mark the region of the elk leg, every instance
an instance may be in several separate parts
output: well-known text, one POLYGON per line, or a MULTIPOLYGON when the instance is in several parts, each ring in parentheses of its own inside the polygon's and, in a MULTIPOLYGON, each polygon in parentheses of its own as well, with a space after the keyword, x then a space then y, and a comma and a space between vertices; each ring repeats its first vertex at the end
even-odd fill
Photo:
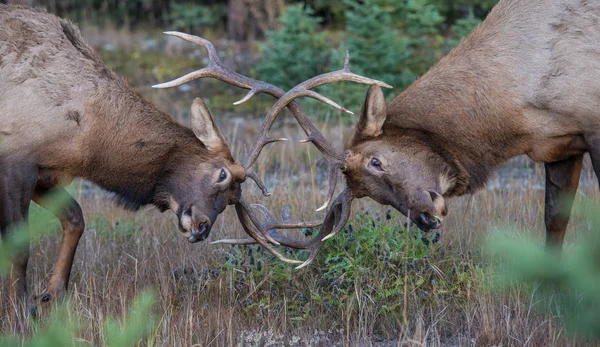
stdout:
POLYGON ((545 207, 546 241, 547 248, 561 249, 563 244, 565 233, 570 216, 574 198, 578 187, 581 172, 583 156, 575 156, 565 160, 545 164, 546 178, 545 207))
MULTIPOLYGON (((4 241, 17 228, 27 224, 29 207, 37 175, 37 166, 30 163, 26 164, 15 160, 9 160, 5 158, 0 158, 0 234, 4 241)), ((29 247, 19 251, 13 258, 9 274, 9 299, 14 328, 22 332, 27 332, 26 318, 27 312, 27 287, 26 276, 29 254, 29 247)))
MULTIPOLYGON (((63 232, 60 249, 49 284, 46 291, 40 297, 42 304, 46 306, 66 291, 68 284, 73 261, 79 240, 85 228, 83 214, 80 206, 75 199, 73 199, 65 189, 60 188, 51 190, 53 194, 60 194, 65 198, 61 201, 66 201, 66 206, 62 208, 60 212, 56 214, 62 224, 63 232)), ((45 208, 49 207, 48 201, 44 199, 44 195, 50 191, 37 189, 34 195, 33 200, 41 206, 45 208)))
MULTIPOLYGON (((600 145, 596 146, 592 145, 589 147, 591 147, 589 151, 590 157, 594 171, 599 183, 600 183, 600 145)), ((600 144, 600 141, 596 141, 599 142, 600 144)))

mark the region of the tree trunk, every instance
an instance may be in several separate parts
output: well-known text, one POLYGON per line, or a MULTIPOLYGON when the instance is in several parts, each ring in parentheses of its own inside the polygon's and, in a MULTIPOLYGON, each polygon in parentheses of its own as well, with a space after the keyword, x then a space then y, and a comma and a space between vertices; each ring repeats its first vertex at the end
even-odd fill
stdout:
POLYGON ((265 34, 268 30, 275 30, 277 26, 277 20, 285 8, 285 0, 228 0, 228 35, 229 39, 239 41, 251 40, 264 38, 265 34))
POLYGON ((249 15, 248 7, 245 0, 228 0, 228 8, 227 27, 228 35, 229 39, 239 41, 244 41, 247 37, 249 27, 248 23, 249 15))
POLYGON ((7 4, 12 5, 25 5, 32 6, 36 5, 36 1, 34 0, 7 0, 7 4))

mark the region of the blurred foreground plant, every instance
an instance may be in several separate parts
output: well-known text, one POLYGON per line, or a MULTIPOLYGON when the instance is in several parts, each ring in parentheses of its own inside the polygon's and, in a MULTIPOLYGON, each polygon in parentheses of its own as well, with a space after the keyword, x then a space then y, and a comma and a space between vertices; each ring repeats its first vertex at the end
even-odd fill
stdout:
MULTIPOLYGON (((36 322, 31 316, 31 335, 26 337, 10 334, 0 334, 0 347, 9 346, 32 346, 61 347, 71 345, 87 345, 83 341, 77 338, 80 328, 77 316, 73 315, 68 302, 65 302, 53 309, 47 318, 36 322)), ((155 301, 155 294, 151 291, 147 291, 140 294, 132 303, 125 319, 121 322, 114 318, 109 317, 105 322, 103 328, 104 333, 102 346, 132 346, 151 333, 156 326, 155 319, 152 311, 155 301)), ((4 278, 8 274, 13 257, 19 252, 29 247, 30 241, 40 237, 52 222, 51 213, 35 213, 30 216, 29 224, 13 226, 6 237, 0 242, 0 278, 4 278)), ((60 211, 67 201, 65 196, 48 196, 48 209, 52 214, 60 211)), ((148 340, 148 345, 152 341, 148 340)))
POLYGON ((8 273, 13 257, 19 252, 28 248, 31 241, 41 235, 48 227, 52 222, 52 215, 61 210, 66 204, 68 197, 56 195, 48 197, 49 204, 48 213, 35 213, 30 216, 28 225, 21 225, 11 226, 11 228, 7 233, 7 237, 3 237, 0 246, 0 276, 4 276, 8 273))
MULTIPOLYGON (((537 307, 560 318, 568 331, 578 337, 600 339, 600 236, 595 235, 564 251, 564 254, 545 249, 536 241, 509 236, 512 232, 508 230, 504 230, 499 234, 492 236, 488 242, 488 248, 493 256, 503 259, 507 267, 500 277, 500 289, 512 288, 518 285, 533 285, 534 291, 532 295, 536 296, 537 307)), ((600 216, 599 207, 587 202, 574 207, 574 216, 585 218, 590 230, 596 231, 600 230, 600 216)))

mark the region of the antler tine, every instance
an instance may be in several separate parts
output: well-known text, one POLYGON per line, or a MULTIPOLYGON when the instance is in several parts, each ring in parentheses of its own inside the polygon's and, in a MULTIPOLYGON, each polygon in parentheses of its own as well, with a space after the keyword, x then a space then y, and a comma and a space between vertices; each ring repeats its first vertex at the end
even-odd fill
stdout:
POLYGON ((272 235, 282 246, 300 249, 305 249, 310 251, 310 255, 305 262, 295 268, 300 269, 309 265, 313 262, 326 240, 340 232, 348 220, 351 213, 351 205, 354 198, 349 189, 346 189, 336 198, 326 216, 317 236, 310 240, 295 240, 287 237, 276 235, 272 235))
POLYGON ((264 196, 268 196, 272 195, 272 193, 268 191, 268 190, 259 175, 251 168, 246 168, 246 176, 254 181, 257 185, 261 191, 264 196))
POLYGON ((268 232, 272 230, 279 229, 290 229, 313 228, 318 227, 323 224, 323 220, 318 220, 306 222, 279 222, 275 219, 273 215, 264 205, 258 204, 252 204, 251 207, 261 212, 265 218, 266 221, 260 227, 263 232, 268 232))
MULTIPOLYGON (((200 37, 179 32, 171 31, 164 33, 167 35, 175 36, 206 48, 208 52, 209 62, 207 67, 193 72, 169 82, 164 83, 153 86, 155 88, 165 88, 177 86, 189 82, 193 80, 207 77, 216 79, 237 87, 250 90, 245 97, 233 104, 238 105, 248 100, 258 93, 264 93, 279 98, 286 94, 282 89, 265 82, 249 78, 228 69, 221 62, 214 46, 211 42, 200 37)), ((291 101, 288 106, 306 134, 310 138, 314 138, 319 143, 323 143, 320 150, 332 157, 343 160, 343 154, 336 153, 334 148, 328 144, 324 137, 295 101, 291 101)), ((262 149, 267 143, 286 140, 282 138, 278 139, 268 138, 267 134, 274 120, 274 118, 267 127, 263 126, 260 137, 252 147, 262 149)), ((270 194, 256 173, 250 172, 249 177, 256 182, 265 196, 270 194)), ((258 156, 258 152, 250 162, 253 163, 258 156)), ((251 165, 247 165, 245 169, 249 169, 251 165)))
MULTIPOLYGON (((313 228, 321 226, 324 222, 322 220, 318 220, 306 222, 278 222, 273 215, 264 205, 258 204, 251 204, 250 207, 259 211, 265 218, 265 223, 260 223, 258 219, 250 209, 246 208, 245 212, 248 216, 250 221, 254 224, 256 229, 258 229, 258 233, 264 236, 264 238, 270 241, 276 238, 282 238, 282 236, 277 233, 276 229, 290 229, 313 228)), ((244 245, 257 243, 255 239, 220 239, 222 240, 213 241, 212 244, 244 244, 244 245)), ((275 244, 279 245, 279 242, 275 240, 275 244)), ((246 203, 242 201, 241 205, 245 205, 246 203)))
MULTIPOLYGON (((393 87, 383 82, 352 73, 349 68, 349 52, 346 50, 346 57, 343 69, 328 73, 321 74, 303 82, 297 85, 286 93, 280 96, 278 101, 274 104, 265 118, 261 131, 260 138, 256 141, 249 154, 245 166, 249 168, 258 157, 263 147, 269 143, 267 134, 279 113, 297 98, 304 97, 310 97, 330 105, 344 112, 352 113, 338 104, 322 95, 311 90, 316 87, 331 83, 343 81, 349 81, 358 83, 371 85, 375 84, 385 88, 391 88, 393 87)), ((322 151, 324 155, 337 159, 343 159, 343 156, 336 152, 331 146, 314 127, 313 123, 303 114, 300 118, 294 113, 297 120, 308 135, 308 138, 302 142, 312 142, 322 151), (309 133, 307 129, 314 130, 309 133)))
MULTIPOLYGON (((287 258, 279 253, 262 237, 266 235, 266 233, 261 233, 260 228, 258 228, 259 232, 255 226, 257 226, 256 221, 251 219, 252 224, 248 222, 249 208, 246 203, 242 200, 235 204, 236 212, 241 223, 245 231, 252 237, 253 241, 252 243, 258 243, 268 251, 280 260, 289 263, 293 263, 297 264, 303 262, 287 258)), ((234 242, 237 241, 245 241, 243 240, 230 240, 231 242, 225 242, 232 244, 251 244, 247 243, 234 242)), ((212 242, 215 243, 224 243, 222 242, 212 242)))
POLYGON ((342 166, 342 163, 332 161, 328 163, 328 184, 329 188, 328 193, 326 200, 323 205, 316 210, 317 212, 326 209, 333 197, 337 183, 338 173, 342 166))
MULTIPOLYGON (((310 243, 306 249, 310 250, 310 257, 303 263, 295 268, 300 269, 309 265, 313 262, 319 252, 327 240, 340 232, 350 217, 351 211, 351 205, 354 198, 347 187, 335 200, 332 206, 325 217, 324 223, 318 234, 310 243)), ((285 246, 295 248, 301 245, 297 242, 291 243, 282 238, 276 237, 279 243, 285 246)))
MULTIPOLYGON (((271 212, 262 205, 254 204, 252 207, 259 210, 265 217, 266 221, 264 225, 245 226, 244 229, 259 229, 263 235, 267 233, 281 245, 287 247, 310 250, 310 257, 295 269, 300 269, 312 263, 323 246, 326 240, 334 236, 340 232, 350 217, 351 207, 353 197, 349 189, 346 189, 337 197, 325 218, 322 224, 319 222, 310 222, 282 223, 276 222, 271 212), (279 235, 275 229, 296 229, 308 227, 310 228, 319 226, 321 224, 321 228, 317 236, 309 240, 297 240, 287 237, 279 235)), ((219 243, 249 245, 258 243, 262 245, 266 242, 261 238, 250 235, 253 239, 226 239, 213 242, 214 243, 219 243)), ((272 252, 272 247, 266 249, 277 257, 278 255, 272 252)), ((253 213, 247 209, 243 212, 253 213)), ((247 222, 245 215, 243 219, 246 224, 247 222)))

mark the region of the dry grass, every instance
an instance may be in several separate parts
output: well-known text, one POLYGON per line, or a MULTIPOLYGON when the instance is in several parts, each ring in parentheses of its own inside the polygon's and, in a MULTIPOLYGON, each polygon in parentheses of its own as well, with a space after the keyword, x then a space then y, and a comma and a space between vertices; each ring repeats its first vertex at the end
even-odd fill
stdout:
MULTIPOLYGON (((402 298, 399 309, 386 313, 381 311, 376 303, 365 298, 380 279, 391 274, 386 270, 373 270, 370 277, 361 279, 362 285, 352 289, 353 294, 341 301, 333 312, 315 304, 299 321, 298 306, 291 307, 299 292, 310 301, 331 287, 323 282, 323 274, 331 270, 325 261, 326 253, 320 255, 321 261, 306 271, 288 271, 291 282, 275 278, 278 270, 273 262, 264 257, 273 269, 247 277, 248 263, 223 267, 228 247, 214 246, 208 243, 190 244, 178 235, 173 215, 148 208, 136 213, 126 212, 114 206, 108 200, 80 197, 86 216, 88 226, 78 249, 69 291, 70 309, 82 323, 81 339, 99 345, 103 339, 100 328, 106 316, 123 314, 133 297, 145 288, 155 288, 159 297, 156 310, 160 323, 150 341, 156 345, 175 346, 204 345, 259 345, 284 343, 291 345, 355 345, 359 344, 448 346, 453 345, 562 345, 569 342, 563 329, 554 318, 536 313, 529 290, 519 289, 500 295, 490 291, 490 267, 479 267, 485 260, 479 252, 480 242, 489 229, 509 223, 517 228, 533 230, 542 244, 543 238, 542 203, 544 193, 534 188, 543 177, 536 166, 511 186, 525 182, 533 186, 525 189, 485 190, 471 197, 457 199, 451 202, 451 214, 441 232, 441 244, 428 250, 429 260, 441 271, 437 282, 453 276, 452 269, 469 263, 473 270, 464 273, 459 288, 450 296, 424 297, 416 280, 429 277, 420 272, 407 272, 398 297, 402 298), (272 300, 284 303, 283 307, 272 305, 261 308, 248 303, 268 302, 272 300), (280 293, 278 299, 273 296, 273 290, 280 293)), ((294 218, 314 218, 322 216, 312 211, 322 197, 314 187, 322 187, 321 174, 308 169, 318 156, 299 146, 288 144, 272 148, 259 166, 270 173, 269 182, 275 193, 272 198, 261 198, 254 187, 248 187, 249 200, 263 202, 277 212, 285 204, 291 204, 294 218), (282 166, 268 168, 274 162, 282 166)), ((32 246, 29 274, 32 293, 40 293, 49 278, 58 247, 59 231, 55 230, 32 246)), ((232 210, 228 209, 218 220, 208 241, 243 233, 232 210)), ((387 209, 364 199, 354 205, 354 214, 360 214, 366 210, 383 215, 387 209)), ((574 221, 568 233, 567 250, 573 239, 587 234, 585 223, 574 221)), ((224 127, 230 138, 234 132, 252 134, 233 125, 224 127)), ((582 189, 582 193, 597 197, 597 188, 593 185, 582 189)), ((293 138, 298 137, 289 127, 277 130, 293 138)), ((0 316, 7 317, 8 307, 4 301, 0 305, 0 316)), ((331 139, 343 129, 335 127, 326 131, 331 139)), ((390 224, 405 218, 394 211, 390 224)), ((1 319, 2 329, 7 329, 9 322, 1 319)), ((593 179, 588 168, 585 181, 593 179)), ((234 147, 240 149, 242 142, 234 142, 234 147)))
MULTIPOLYGON (((542 245, 543 241, 543 168, 518 158, 506 166, 489 184, 495 188, 450 201, 450 215, 441 231, 441 242, 427 247, 412 239, 416 231, 405 233, 403 246, 389 250, 402 260, 399 273, 379 256, 366 260, 371 269, 362 272, 352 268, 336 273, 330 255, 344 253, 342 241, 324 249, 316 264, 308 269, 294 272, 254 250, 264 269, 248 259, 247 251, 208 244, 215 239, 244 235, 231 208, 220 216, 207 243, 191 244, 179 236, 172 213, 161 214, 151 207, 133 214, 115 207, 109 200, 81 194, 76 183, 72 188, 85 211, 87 227, 77 252, 68 295, 70 312, 81 322, 81 340, 98 346, 103 340, 101 326, 108 315, 122 316, 132 299, 145 288, 154 288, 158 294, 156 313, 159 323, 152 336, 140 343, 164 346, 288 345, 292 346, 369 345, 394 346, 540 346, 577 345, 567 335, 556 318, 535 311, 535 298, 527 288, 517 288, 501 294, 491 290, 495 263, 484 258, 481 243, 489 230, 508 224, 518 229, 531 230, 542 245), (343 295, 332 296, 333 283, 342 284, 350 271, 357 277, 343 295), (395 308, 386 310, 376 298, 378 289, 388 289, 395 308), (325 305, 324 297, 336 299, 335 304, 325 305), (323 281, 333 273, 338 275, 334 280, 323 281), (392 285, 387 282, 391 278, 401 281, 392 285), (423 253, 418 256, 414 253, 417 248, 423 253)), ((250 183, 244 187, 248 200, 263 203, 279 213, 284 203, 292 206, 292 218, 311 219, 323 217, 313 210, 322 202, 325 187, 323 166, 315 149, 296 143, 303 136, 289 115, 279 122, 274 136, 284 135, 292 141, 269 148, 259 160, 259 170, 275 194, 269 198, 262 198, 250 183)), ((32 245, 28 274, 31 293, 40 293, 49 279, 58 248, 60 234, 57 228, 32 245)), ((238 116, 226 117, 220 112, 215 115, 229 140, 235 157, 240 158, 258 130, 261 120, 238 116)), ((185 119, 185 105, 198 93, 172 91, 146 91, 161 106, 181 119, 185 119)), ((334 120, 319 125, 327 137, 340 147, 351 129, 334 120)), ((388 209, 364 198, 355 202, 353 211, 356 216, 369 210, 372 218, 383 217, 388 209)), ((584 238, 590 231, 584 221, 573 220, 568 231, 566 252, 575 238, 584 238)), ((588 164, 579 194, 598 199, 598 189, 588 164)), ((405 220, 399 213, 393 211, 391 220, 378 223, 374 229, 395 228, 405 220)), ((8 304, 4 299, 0 304, 0 330, 9 333, 8 304)), ((326 109, 318 109, 319 114, 337 115, 326 109)), ((6 286, 0 286, 0 296, 6 297, 6 286)), ((344 241, 347 236, 342 233, 335 238, 344 241)))

